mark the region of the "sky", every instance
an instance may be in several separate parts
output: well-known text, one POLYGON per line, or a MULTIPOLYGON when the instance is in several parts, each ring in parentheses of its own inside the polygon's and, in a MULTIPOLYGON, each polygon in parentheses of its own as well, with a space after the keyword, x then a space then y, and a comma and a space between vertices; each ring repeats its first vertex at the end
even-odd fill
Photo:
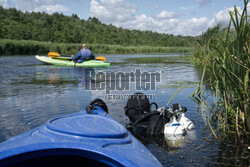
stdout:
MULTIPOLYGON (((146 30, 162 33, 177 35, 193 36, 200 35, 209 28, 218 24, 227 25, 230 18, 228 13, 235 6, 241 11, 244 4, 244 0, 0 0, 0 5, 6 8, 10 8, 14 7, 18 10, 32 12, 30 11, 41 12, 45 12, 50 14, 57 12, 70 16, 73 14, 77 14, 82 19, 86 20, 90 17, 96 17, 103 23, 115 25, 115 26, 129 29, 146 30)), ((250 10, 250 5, 248 5, 248 11, 250 10)))

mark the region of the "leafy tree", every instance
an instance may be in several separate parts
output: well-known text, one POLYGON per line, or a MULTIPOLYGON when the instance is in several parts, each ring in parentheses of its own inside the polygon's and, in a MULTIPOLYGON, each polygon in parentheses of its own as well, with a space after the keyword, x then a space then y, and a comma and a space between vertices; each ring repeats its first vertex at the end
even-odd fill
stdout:
POLYGON ((122 28, 118 28, 112 25, 107 25, 102 23, 95 17, 91 17, 86 20, 81 20, 75 13, 70 16, 66 16, 60 13, 55 13, 50 15, 43 12, 26 12, 24 13, 15 9, 16 8, 5 9, 0 6, 0 38, 3 39, 31 40, 40 41, 66 43, 80 43, 103 44, 121 45, 128 46, 138 46, 142 45, 159 46, 193 46, 195 37, 181 36, 177 36, 148 31, 130 30, 122 28))

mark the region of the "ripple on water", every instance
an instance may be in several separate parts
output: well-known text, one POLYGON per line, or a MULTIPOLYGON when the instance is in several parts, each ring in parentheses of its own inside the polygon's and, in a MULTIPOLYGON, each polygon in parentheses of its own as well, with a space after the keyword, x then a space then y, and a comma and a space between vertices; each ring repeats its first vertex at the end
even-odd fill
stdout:
MULTIPOLYGON (((49 119, 57 116, 76 112, 84 108, 93 98, 104 98, 105 91, 86 91, 85 86, 89 83, 86 75, 86 69, 81 68, 63 67, 56 67, 42 64, 33 57, 30 56, 0 57, 0 85, 0 142, 43 124, 49 119)), ((215 141, 209 129, 204 123, 201 108, 189 98, 196 85, 200 80, 200 71, 191 64, 178 59, 171 60, 163 58, 156 59, 160 61, 164 59, 164 62, 150 62, 150 58, 147 59, 148 63, 144 60, 137 63, 126 59, 127 57, 145 59, 141 57, 152 57, 152 55, 115 55, 117 56, 104 55, 108 61, 116 62, 108 69, 97 69, 96 72, 135 72, 135 69, 141 69, 142 72, 164 72, 161 75, 161 82, 156 90, 142 91, 147 94, 155 94, 156 99, 150 99, 151 103, 153 101, 157 102, 159 106, 165 106, 175 92, 184 86, 188 86, 174 97, 171 103, 178 103, 188 108, 186 116, 194 122, 196 128, 178 141, 174 143, 163 138, 152 138, 142 141, 146 146, 164 166, 219 166, 223 165, 248 166, 249 157, 248 142, 244 140, 241 144, 234 142, 234 137, 223 138, 215 141)), ((124 113, 123 109, 126 104, 127 99, 105 99, 111 116, 124 125, 128 124, 128 120, 124 113)), ((113 91, 112 94, 132 94, 136 90, 132 88, 128 91, 113 91)), ((159 57, 166 57, 166 55, 156 55, 159 57)))

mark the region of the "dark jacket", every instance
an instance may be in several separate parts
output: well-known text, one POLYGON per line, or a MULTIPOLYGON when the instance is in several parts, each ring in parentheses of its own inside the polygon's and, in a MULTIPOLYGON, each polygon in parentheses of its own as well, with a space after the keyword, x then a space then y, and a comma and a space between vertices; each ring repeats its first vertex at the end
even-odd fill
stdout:
POLYGON ((83 63, 81 62, 88 60, 95 59, 95 57, 92 52, 88 49, 82 49, 72 58, 75 62, 79 63, 83 63))

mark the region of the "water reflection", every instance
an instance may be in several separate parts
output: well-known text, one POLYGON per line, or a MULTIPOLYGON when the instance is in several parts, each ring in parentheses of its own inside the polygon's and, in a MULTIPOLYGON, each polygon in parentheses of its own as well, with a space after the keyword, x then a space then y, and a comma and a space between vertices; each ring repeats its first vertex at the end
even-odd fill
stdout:
POLYGON ((172 149, 177 148, 179 148, 185 144, 185 139, 186 141, 185 135, 164 135, 164 138, 167 145, 169 147, 172 149))
POLYGON ((58 69, 53 68, 51 69, 50 70, 50 74, 49 72, 48 81, 49 79, 48 83, 53 84, 58 83, 56 84, 61 83, 59 81, 60 79, 58 71, 58 69))

